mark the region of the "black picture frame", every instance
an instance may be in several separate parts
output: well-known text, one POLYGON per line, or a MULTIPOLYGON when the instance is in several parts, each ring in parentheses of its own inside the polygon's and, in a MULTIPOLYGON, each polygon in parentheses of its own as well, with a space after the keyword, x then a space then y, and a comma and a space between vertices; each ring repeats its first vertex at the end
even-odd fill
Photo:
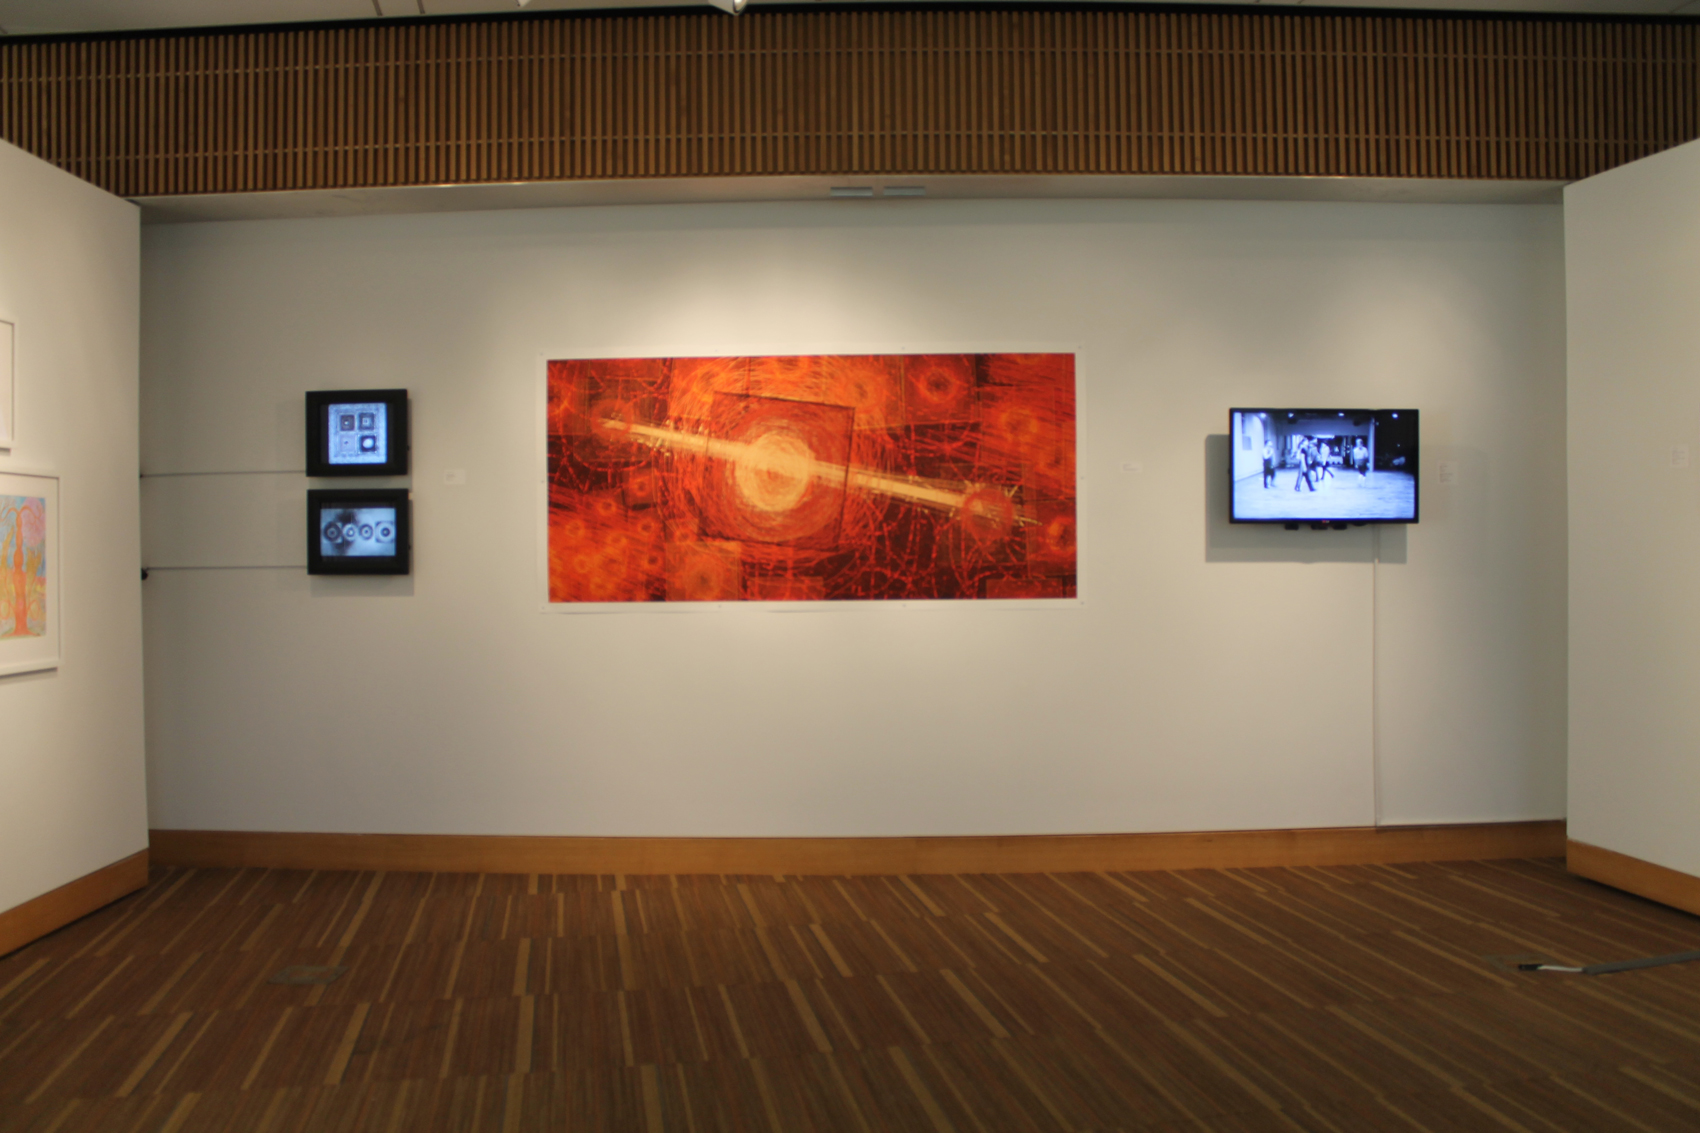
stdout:
MULTIPOLYGON (((406 575, 411 573, 411 498, 409 489, 370 488, 366 489, 310 489, 307 493, 307 570, 310 575, 406 575), (395 553, 390 555, 357 553, 326 554, 324 547, 326 525, 335 519, 333 512, 357 513, 364 509, 393 510, 395 527, 395 553)), ((352 513, 344 522, 357 523, 362 517, 352 513)))
MULTIPOLYGON (((1232 407, 1228 415, 1228 521, 1237 524, 1281 524, 1287 527, 1336 528, 1367 525, 1416 524, 1420 519, 1420 411, 1416 409, 1380 409, 1269 407, 1232 407), (1250 515, 1240 514, 1235 444, 1244 440, 1239 423, 1242 418, 1262 418, 1265 428, 1294 420, 1299 428, 1349 422, 1348 431, 1357 434, 1369 430, 1367 468, 1409 478, 1409 515, 1393 515, 1370 508, 1346 507, 1316 509, 1296 507, 1284 512, 1278 506, 1272 514, 1250 515), (1379 433, 1388 437, 1385 444, 1374 439, 1379 433)), ((1277 471, 1296 485, 1297 472, 1283 464, 1277 471)), ((1337 429, 1320 435, 1327 441, 1339 436, 1337 429)), ((1352 467, 1345 461, 1339 465, 1343 471, 1352 467)), ((1341 497, 1332 503, 1343 504, 1349 502, 1341 497)), ((1267 486, 1269 473, 1266 469, 1263 482, 1267 486)))
POLYGON ((306 464, 309 477, 368 477, 405 475, 409 473, 410 451, 409 402, 407 389, 310 391, 306 393, 306 464), (341 457, 332 450, 343 436, 357 444, 381 445, 382 461, 359 456, 341 457), (350 430, 333 429, 332 414, 340 407, 348 407, 350 412, 338 416, 351 418, 350 430), (370 430, 358 427, 369 413, 374 417, 370 430), (382 415, 371 412, 365 406, 383 406, 382 415))

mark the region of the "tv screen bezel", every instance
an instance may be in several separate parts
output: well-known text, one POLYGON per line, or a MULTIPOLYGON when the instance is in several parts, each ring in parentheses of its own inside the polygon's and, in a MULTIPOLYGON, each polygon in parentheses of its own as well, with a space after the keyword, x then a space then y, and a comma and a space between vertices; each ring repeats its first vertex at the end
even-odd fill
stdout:
POLYGON ((408 475, 410 460, 409 390, 405 389, 381 389, 377 390, 320 390, 306 392, 306 453, 307 475, 316 478, 408 475), (381 402, 386 406, 387 459, 382 463, 352 464, 335 464, 330 461, 328 452, 327 411, 330 405, 360 402, 381 402))
POLYGON ((1347 407, 1310 408, 1294 406, 1235 406, 1228 409, 1227 492, 1228 521, 1234 524, 1305 526, 1317 527, 1351 525, 1409 525, 1420 522, 1421 506, 1421 461, 1420 410, 1408 408, 1369 408, 1347 407), (1413 474, 1411 518, 1366 518, 1362 516, 1260 518, 1240 518, 1235 513, 1234 474, 1234 420, 1236 415, 1245 413, 1292 414, 1321 416, 1379 414, 1410 414, 1417 432, 1417 468, 1413 474))
POLYGON ((309 489, 307 495, 307 572, 311 575, 407 575, 411 573, 411 492, 405 488, 372 488, 368 489, 309 489), (320 549, 320 517, 322 509, 329 507, 392 507, 396 510, 397 552, 394 556, 324 556, 320 549))

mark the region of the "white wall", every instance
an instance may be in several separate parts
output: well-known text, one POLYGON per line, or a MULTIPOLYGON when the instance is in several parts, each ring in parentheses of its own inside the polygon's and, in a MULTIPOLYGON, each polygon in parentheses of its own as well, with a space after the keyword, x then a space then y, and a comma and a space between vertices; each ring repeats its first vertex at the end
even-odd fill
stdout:
POLYGON ((139 244, 137 208, 0 142, 0 312, 17 323, 17 445, 0 453, 0 471, 46 472, 60 476, 62 585, 61 664, 57 670, 0 678, 0 910, 5 910, 147 847, 144 764, 137 468, 137 387, 139 244))
POLYGON ((1700 537, 1700 222, 1700 144, 1691 143, 1578 183, 1566 190, 1566 249, 1569 321, 1571 627, 1570 720, 1571 838, 1693 874, 1700 874, 1700 537), (1687 467, 1673 467, 1672 448, 1688 449, 1687 467))
MULTIPOLYGON (((149 474, 301 469, 301 393, 310 388, 407 386, 414 392, 416 575, 401 582, 308 578, 299 568, 159 571, 145 584, 152 819, 161 828, 663 835, 943 834, 1217 829, 1368 824, 1374 818, 1372 629, 1378 619, 1384 818, 1394 822, 1546 818, 1563 814, 1564 580, 1562 251, 1557 207, 1195 202, 869 202, 749 206, 668 206, 158 227, 144 234, 143 466, 149 474), (897 350, 966 346, 1074 348, 1080 360, 1083 606, 1055 609, 878 607, 784 614, 748 608, 565 616, 539 613, 538 356, 897 350), (1292 533, 1227 525, 1227 407, 1286 403, 1419 406, 1431 446, 1463 470, 1453 487, 1425 483, 1423 523, 1382 533, 1378 580, 1373 530, 1292 533), (445 486, 445 469, 467 469, 466 487, 445 486)), ((304 478, 293 473, 144 480, 145 553, 152 565, 261 567, 302 563, 304 478)))

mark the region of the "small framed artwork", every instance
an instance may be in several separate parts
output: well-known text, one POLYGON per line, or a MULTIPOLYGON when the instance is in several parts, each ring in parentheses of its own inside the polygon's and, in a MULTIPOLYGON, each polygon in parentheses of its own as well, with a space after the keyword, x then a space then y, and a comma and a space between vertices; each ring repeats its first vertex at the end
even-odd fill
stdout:
POLYGON ((306 393, 306 415, 307 473, 310 477, 383 476, 408 474, 409 458, 408 390, 402 389, 379 390, 314 391, 306 393))
POLYGON ((15 326, 12 322, 0 319, 0 449, 11 449, 15 443, 15 326))
POLYGON ((307 491, 308 537, 308 574, 350 574, 405 575, 410 573, 411 543, 411 504, 408 489, 317 489, 307 491))
POLYGON ((59 523, 58 477, 0 472, 0 676, 56 668, 60 660, 59 523))

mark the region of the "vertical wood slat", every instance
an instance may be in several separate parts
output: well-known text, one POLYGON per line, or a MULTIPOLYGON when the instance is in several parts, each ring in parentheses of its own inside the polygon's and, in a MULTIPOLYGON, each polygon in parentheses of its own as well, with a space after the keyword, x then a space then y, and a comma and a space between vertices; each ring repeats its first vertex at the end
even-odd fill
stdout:
POLYGON ((0 44, 0 137, 122 195, 528 180, 735 175, 1001 173, 1328 175, 1572 179, 1690 140, 1700 132, 1700 29, 1685 21, 1287 13, 918 9, 914 10, 605 15, 9 41, 0 44))

